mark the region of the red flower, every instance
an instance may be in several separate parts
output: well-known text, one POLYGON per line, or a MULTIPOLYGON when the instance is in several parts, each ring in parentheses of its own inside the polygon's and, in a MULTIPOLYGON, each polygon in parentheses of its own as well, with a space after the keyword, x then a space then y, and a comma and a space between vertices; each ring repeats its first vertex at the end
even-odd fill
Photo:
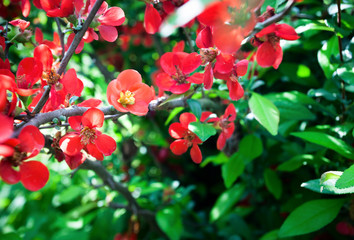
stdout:
MULTIPOLYGON (((49 171, 45 165, 38 161, 25 161, 28 159, 37 155, 43 147, 45 141, 43 136, 35 126, 30 125, 23 128, 18 137, 18 139, 7 139, 3 144, 1 148, 5 145, 8 149, 5 155, 3 151, 1 155, 5 157, 0 162, 0 176, 7 184, 15 184, 21 181, 25 188, 32 191, 36 191, 45 186, 49 178, 49 171), (11 156, 10 153, 9 148, 13 148, 11 156), (16 170, 12 167, 19 167, 19 171, 16 170)), ((6 124, 9 125, 8 121, 6 124)))
POLYGON ((148 107, 149 103, 153 100, 154 96, 152 89, 146 84, 142 83, 142 79, 140 74, 137 71, 130 69, 121 72, 116 79, 110 82, 107 89, 107 96, 109 104, 113 105, 115 109, 121 112, 130 112, 133 114, 140 116, 146 115, 148 111, 148 107))
POLYGON ((160 63, 164 73, 157 74, 156 85, 165 91, 170 91, 175 94, 181 94, 189 90, 191 83, 199 84, 203 83, 203 74, 197 73, 189 75, 200 66, 201 62, 201 57, 197 53, 193 53, 189 54, 184 52, 169 52, 164 54, 161 58, 160 63))
POLYGON ((74 1, 72 0, 35 0, 37 1, 33 1, 34 5, 38 8, 42 9, 47 12, 47 16, 52 17, 67 17, 72 14, 74 13, 74 1))
POLYGON ((103 126, 104 118, 104 113, 100 110, 96 108, 90 108, 81 116, 75 116, 69 118, 69 123, 72 129, 77 131, 66 135, 59 142, 61 150, 70 158, 66 159, 66 160, 70 168, 73 169, 80 165, 85 159, 81 152, 82 148, 98 160, 103 160, 104 156, 109 156, 114 152, 116 148, 116 144, 115 140, 111 137, 95 129, 103 126))
POLYGON ((30 22, 20 19, 15 19, 17 20, 13 20, 8 23, 13 24, 11 25, 15 26, 20 28, 22 32, 30 25, 30 22))
MULTIPOLYGON (((226 80, 227 82, 227 86, 229 90, 229 94, 231 99, 234 100, 238 100, 243 97, 244 93, 244 91, 241 85, 238 81, 238 77, 243 76, 247 73, 248 65, 248 60, 242 60, 235 64, 234 65, 230 72, 224 73, 226 72, 219 72, 215 72, 215 77, 221 79, 226 80)), ((219 70, 220 71, 221 68, 218 68, 219 70)))
POLYGON ((203 112, 200 120, 203 122, 205 121, 209 122, 213 122, 215 127, 222 130, 218 138, 217 143, 217 148, 218 150, 222 150, 226 144, 226 140, 231 137, 234 131, 235 127, 234 120, 235 122, 236 116, 236 110, 233 104, 230 104, 226 109, 224 114, 219 118, 218 117, 212 118, 210 118, 212 113, 210 112, 203 112))
POLYGON ((144 19, 144 26, 147 33, 152 34, 156 33, 158 31, 161 24, 161 17, 159 13, 153 6, 153 5, 148 3, 147 5, 146 3, 146 7, 144 19))
POLYGON ((268 67, 273 66, 276 70, 282 61, 283 53, 282 49, 280 45, 280 39, 291 40, 297 40, 299 37, 295 31, 294 28, 286 24, 272 24, 261 31, 255 35, 255 39, 254 44, 259 46, 257 50, 256 56, 257 62, 261 67, 268 67))
POLYGON ((180 123, 172 123, 169 128, 169 133, 173 138, 177 139, 170 146, 171 151, 176 155, 181 155, 187 151, 189 147, 191 147, 190 154, 193 161, 198 164, 202 162, 202 155, 198 145, 202 143, 201 139, 194 133, 189 130, 188 126, 191 122, 195 122, 197 119, 193 114, 189 113, 184 113, 180 115, 180 123))
POLYGON ((97 27, 103 39, 109 42, 113 42, 117 39, 118 35, 118 30, 117 32, 116 26, 119 26, 123 24, 125 20, 125 16, 123 11, 121 8, 117 7, 113 7, 107 8, 107 5, 102 4, 101 8, 99 11, 102 15, 98 17, 97 21, 101 23, 101 25, 97 27), (102 10, 102 6, 106 6, 103 8, 102 10))

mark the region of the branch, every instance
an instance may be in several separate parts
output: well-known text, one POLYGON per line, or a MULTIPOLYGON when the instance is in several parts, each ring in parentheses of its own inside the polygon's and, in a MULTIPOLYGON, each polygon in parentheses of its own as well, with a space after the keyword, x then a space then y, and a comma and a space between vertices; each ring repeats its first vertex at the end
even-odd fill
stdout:
POLYGON ((99 161, 94 161, 86 159, 83 164, 80 165, 79 169, 92 170, 104 181, 102 182, 112 190, 116 191, 122 195, 128 201, 128 205, 121 204, 112 202, 109 203, 109 207, 116 209, 125 209, 133 212, 134 215, 145 217, 147 221, 151 226, 154 229, 167 239, 169 238, 166 235, 159 227, 156 221, 155 213, 149 210, 140 208, 136 200, 132 195, 130 191, 124 186, 118 182, 115 181, 113 177, 99 161))
POLYGON ((247 37, 243 42, 245 43, 250 41, 255 35, 263 29, 272 24, 278 22, 284 18, 295 4, 297 2, 294 0, 290 0, 292 1, 288 1, 284 9, 281 13, 276 14, 273 16, 262 22, 258 23, 257 24, 254 29, 247 37))
POLYGON ((134 214, 137 215, 138 213, 139 206, 135 199, 127 188, 113 179, 113 177, 99 161, 94 161, 86 159, 83 164, 80 165, 80 169, 91 170, 92 170, 103 180, 104 184, 110 188, 111 189, 118 192, 124 196, 124 197, 128 202, 128 208, 131 209, 134 214))
MULTIPOLYGON (((43 124, 50 122, 55 118, 59 118, 62 116, 68 117, 75 116, 81 116, 90 108, 86 107, 79 107, 75 105, 70 107, 56 110, 51 112, 41 113, 36 114, 35 117, 31 118, 28 122, 23 122, 17 125, 17 129, 12 137, 18 136, 22 128, 28 125, 33 125, 37 127, 43 124)), ((162 103, 168 98, 162 97, 152 101, 149 105, 149 111, 164 110, 172 109, 172 108, 184 106, 186 105, 186 99, 183 98, 171 100, 163 104, 162 103)), ((105 117, 105 119, 116 119, 127 113, 119 112, 111 106, 106 106, 98 108, 106 115, 110 115, 105 117)))
MULTIPOLYGON (((57 72, 60 76, 65 71, 66 67, 75 51, 77 47, 81 41, 85 33, 90 25, 101 5, 103 1, 104 0, 97 0, 94 5, 82 27, 76 34, 68 50, 65 54, 60 64, 59 69, 57 72)), ((38 103, 35 107, 32 113, 35 114, 40 112, 49 98, 50 89, 50 85, 45 91, 38 103)))
POLYGON ((107 84, 108 83, 115 78, 112 72, 108 71, 109 70, 105 67, 97 56, 96 54, 89 53, 89 54, 92 59, 94 63, 100 71, 104 77, 107 84))
POLYGON ((65 50, 64 35, 62 31, 61 32, 61 27, 59 18, 57 17, 55 17, 55 19, 58 29, 58 34, 59 36, 62 49, 61 57, 62 59, 65 55, 65 50))

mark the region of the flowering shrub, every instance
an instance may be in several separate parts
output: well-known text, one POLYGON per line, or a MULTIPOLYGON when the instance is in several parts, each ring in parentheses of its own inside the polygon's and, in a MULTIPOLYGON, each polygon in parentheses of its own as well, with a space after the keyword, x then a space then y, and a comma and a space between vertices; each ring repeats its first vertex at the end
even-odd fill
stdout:
POLYGON ((238 0, 149 0, 142 1, 64 0, 5 0, 0 2, 0 224, 0 239, 281 239, 297 237, 309 239, 339 239, 353 236, 354 203, 347 195, 354 193, 353 68, 353 3, 347 0, 318 2, 307 0, 272 1, 238 0))

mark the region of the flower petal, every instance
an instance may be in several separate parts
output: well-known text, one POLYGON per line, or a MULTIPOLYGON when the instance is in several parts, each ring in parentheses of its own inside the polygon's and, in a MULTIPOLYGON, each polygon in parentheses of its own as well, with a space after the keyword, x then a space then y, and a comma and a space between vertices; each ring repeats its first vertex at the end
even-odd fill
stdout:
POLYGON ((17 171, 13 169, 11 163, 5 160, 1 160, 0 163, 0 176, 4 182, 8 183, 9 184, 15 184, 19 182, 21 178, 21 174, 17 171))
POLYGON ((104 156, 100 151, 95 144, 94 144, 91 143, 86 145, 87 151, 88 153, 96 159, 102 161, 104 158, 104 156))
POLYGON ((13 120, 10 118, 2 114, 0 114, 0 123, 1 121, 0 128, 0 143, 4 142, 7 139, 12 136, 13 130, 13 120))
POLYGON ((190 154, 193 161, 194 162, 197 164, 201 163, 202 161, 202 154, 198 145, 197 144, 193 144, 193 145, 190 151, 190 154))
POLYGON ((18 137, 20 141, 20 151, 22 152, 33 153, 28 157, 32 157, 38 154, 40 150, 44 147, 45 141, 44 137, 37 127, 36 127, 32 125, 28 125, 22 129, 18 137))
POLYGON ((45 165, 38 161, 26 161, 28 162, 23 162, 20 166, 21 181, 25 188, 31 191, 35 191, 39 190, 45 186, 48 181, 49 177, 49 173, 48 169, 45 165))
POLYGON ((158 11, 154 8, 152 4, 146 4, 145 14, 144 19, 144 26, 147 33, 152 34, 156 33, 158 31, 161 24, 161 17, 158 11))
POLYGON ((178 139, 180 140, 175 140, 175 141, 171 143, 170 148, 172 152, 176 155, 181 155, 187 151, 188 149, 187 141, 183 139, 178 139))
POLYGON ((130 90, 131 87, 138 83, 142 83, 142 79, 140 73, 137 71, 132 69, 128 69, 123 71, 118 75, 117 80, 117 85, 116 87, 118 88, 119 92, 122 91, 130 90))
POLYGON ((116 141, 111 137, 105 134, 100 134, 99 136, 98 134, 96 141, 95 139, 95 143, 97 146, 98 150, 106 156, 110 156, 116 149, 116 141))
POLYGON ((82 128, 82 116, 71 116, 73 117, 69 117, 68 121, 70 125, 70 126, 73 130, 80 131, 82 128))
POLYGON ((41 44, 34 49, 34 57, 35 59, 43 64, 43 71, 49 71, 52 69, 53 61, 53 57, 52 53, 50 49, 47 45, 43 44, 41 44))
POLYGON ((249 61, 245 59, 240 61, 234 66, 236 66, 236 70, 237 76, 243 76, 247 73, 248 65, 249 61))
POLYGON ((86 157, 83 153, 79 152, 78 154, 72 156, 68 155, 65 154, 65 160, 68 165, 70 169, 75 169, 81 165, 86 159, 86 157))
POLYGON ((82 150, 83 146, 81 142, 81 138, 78 134, 74 133, 70 133, 61 138, 59 144, 62 151, 66 154, 71 156, 75 156, 76 155, 82 150))
POLYGON ((125 18, 124 11, 119 7, 111 7, 103 13, 103 15, 98 18, 98 20, 101 24, 105 25, 114 26, 119 26, 123 24, 125 20, 125 18))
POLYGON ((233 81, 229 80, 228 82, 227 80, 227 86, 229 90, 229 94, 231 99, 236 101, 243 97, 244 93, 244 91, 242 87, 238 81, 233 81))
POLYGON ((99 128, 103 126, 104 118, 104 113, 100 110, 96 108, 90 108, 83 114, 82 118, 82 122, 83 126, 86 126, 90 128, 99 128))
POLYGON ((101 25, 97 27, 99 28, 98 29, 102 38, 107 41, 109 42, 113 42, 117 39, 118 35, 118 31, 117 31, 116 27, 112 26, 101 25))
POLYGON ((179 121, 180 119, 181 126, 187 129, 188 129, 188 127, 189 123, 194 122, 197 120, 196 116, 191 113, 185 112, 187 113, 182 113, 180 116, 179 121))
POLYGON ((172 123, 169 127, 169 132, 170 136, 176 139, 179 139, 184 137, 187 131, 188 130, 179 123, 172 123))

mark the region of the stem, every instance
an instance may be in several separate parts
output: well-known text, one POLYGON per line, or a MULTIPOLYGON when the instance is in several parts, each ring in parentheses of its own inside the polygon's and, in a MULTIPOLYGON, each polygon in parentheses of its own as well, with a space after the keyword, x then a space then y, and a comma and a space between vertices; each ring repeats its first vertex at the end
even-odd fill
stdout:
MULTIPOLYGON (((338 34, 337 36, 339 48, 339 52, 340 58, 342 64, 344 63, 343 54, 342 55, 343 48, 341 38, 338 34)), ((339 29, 341 26, 341 9, 340 4, 341 6, 341 1, 339 0, 337 0, 337 5, 338 11, 337 18, 337 22, 339 29)), ((341 96, 342 100, 345 100, 346 98, 345 88, 345 84, 343 79, 340 80, 341 90, 341 96)), ((346 107, 344 103, 342 103, 342 108, 343 114, 342 112, 340 119, 342 123, 344 120, 344 112, 346 111, 346 107)))
POLYGON ((288 1, 287 4, 282 12, 275 15, 260 23, 257 23, 256 27, 255 28, 248 36, 244 41, 243 43, 246 43, 250 41, 254 36, 256 34, 261 31, 261 30, 274 23, 278 22, 284 18, 284 17, 291 9, 295 4, 297 2, 294 0, 290 1, 288 1))
MULTIPOLYGON (((101 5, 103 1, 104 0, 97 0, 94 5, 87 18, 81 29, 76 34, 71 45, 70 46, 68 50, 65 54, 60 64, 59 70, 56 72, 61 76, 63 72, 64 74, 65 69, 76 49, 83 37, 88 28, 95 16, 101 5)), ((32 113, 35 114, 40 112, 49 98, 50 86, 45 90, 45 91, 38 103, 35 107, 32 113)))
POLYGON ((67 65, 70 60, 76 49, 90 25, 101 5, 103 1, 104 0, 97 0, 94 5, 92 9, 86 19, 82 27, 76 34, 73 40, 73 41, 64 57, 61 62, 59 69, 57 73, 60 75, 63 73, 67 65))
POLYGON ((64 35, 61 29, 60 21, 59 18, 55 17, 55 20, 58 28, 58 32, 59 36, 62 49, 61 57, 62 59, 65 55, 65 50, 64 35))
MULTIPOLYGON (((37 114, 27 122, 23 122, 17 125, 17 129, 12 137, 18 136, 22 128, 28 125, 32 125, 38 127, 43 124, 51 122, 54 118, 58 118, 58 119, 62 116, 68 117, 75 116, 81 116, 90 108, 86 107, 79 107, 75 105, 70 107, 56 110, 51 112, 41 113, 37 114)), ((186 99, 178 99, 172 100, 162 104, 166 99, 166 97, 162 97, 157 99, 150 102, 149 106, 149 110, 152 111, 161 110, 165 110, 177 107, 185 106, 186 99)), ((111 106, 106 106, 98 108, 106 115, 105 119, 116 119, 128 113, 123 113, 118 111, 111 106)))
POLYGON ((187 32, 186 28, 183 28, 183 31, 187 39, 188 44, 190 48, 191 52, 195 52, 194 47, 193 49, 192 41, 190 36, 190 32, 187 32))

